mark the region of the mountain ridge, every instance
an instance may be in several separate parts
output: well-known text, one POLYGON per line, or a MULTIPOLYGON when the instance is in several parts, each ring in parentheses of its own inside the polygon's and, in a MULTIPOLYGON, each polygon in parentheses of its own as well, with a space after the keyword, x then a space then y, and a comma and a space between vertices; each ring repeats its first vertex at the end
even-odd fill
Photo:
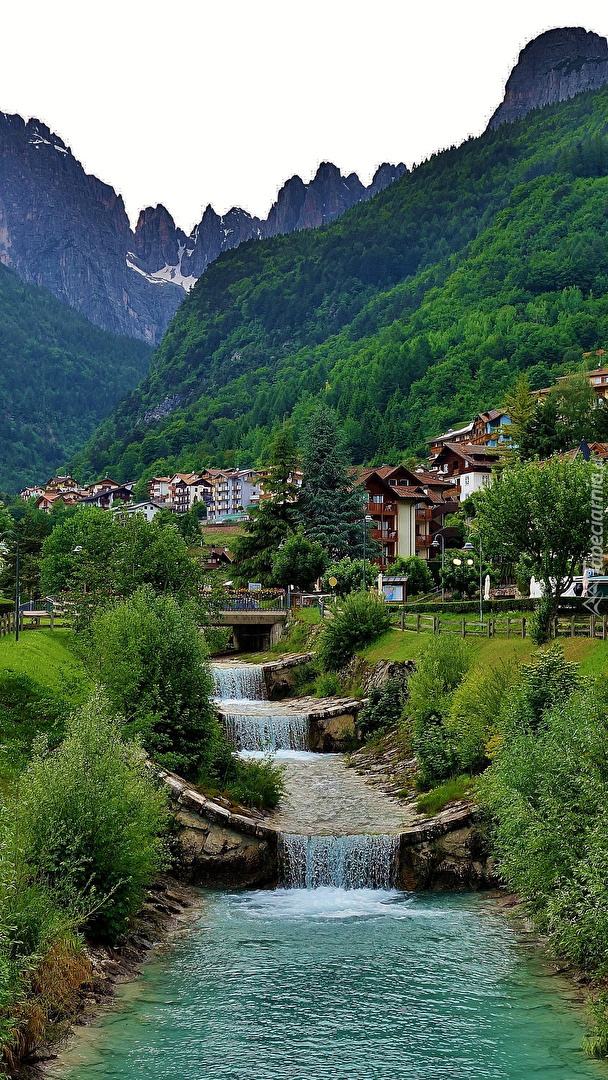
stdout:
POLYGON ((41 121, 0 112, 0 263, 15 270, 25 282, 42 286, 98 326, 115 334, 137 337, 152 344, 157 344, 187 291, 220 253, 248 240, 298 228, 307 228, 332 220, 359 199, 368 198, 405 171, 405 165, 381 165, 368 189, 353 175, 344 178, 334 165, 322 164, 309 185, 294 177, 284 184, 266 220, 260 220, 235 207, 220 217, 208 206, 199 225, 187 237, 162 205, 142 211, 135 230, 131 229, 122 197, 112 186, 87 173, 66 143, 41 121))
POLYGON ((296 429, 319 394, 339 409, 354 462, 421 451, 425 438, 466 415, 497 404, 497 397, 518 371, 535 368, 535 378, 543 380, 593 347, 605 344, 604 316, 589 293, 608 291, 607 202, 608 194, 608 87, 546 107, 439 154, 389 186, 373 200, 359 203, 326 227, 245 245, 220 256, 188 295, 155 354, 148 377, 113 412, 75 464, 84 475, 125 467, 145 477, 150 469, 197 468, 212 464, 251 464, 262 456, 273 425, 290 415, 296 429), (587 230, 579 203, 587 188, 594 216, 587 230), (576 308, 571 321, 558 296, 563 290, 579 290, 567 302, 576 308), (466 310, 456 317, 469 277, 480 294, 463 301, 466 310), (559 319, 567 321, 563 348, 559 344, 559 319), (493 308, 506 308, 503 330, 493 308), (458 344, 461 331, 468 345, 464 353, 458 344), (520 201, 530 219, 523 227, 520 201), (536 252, 534 236, 543 240, 536 252))

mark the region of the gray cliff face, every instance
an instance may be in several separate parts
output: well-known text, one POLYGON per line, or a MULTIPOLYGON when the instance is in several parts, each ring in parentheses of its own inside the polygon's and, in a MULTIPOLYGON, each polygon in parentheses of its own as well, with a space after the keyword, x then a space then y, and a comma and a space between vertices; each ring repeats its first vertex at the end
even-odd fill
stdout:
POLYGON ((151 283, 127 265, 127 253, 132 244, 132 235, 121 197, 109 186, 85 172, 62 140, 36 119, 25 122, 21 117, 0 114, 0 261, 14 269, 26 281, 43 286, 94 323, 112 332, 141 338, 152 343, 158 341, 184 294, 176 285, 151 283))
POLYGON ((605 38, 579 27, 550 30, 531 41, 520 53, 518 61, 507 82, 503 101, 490 120, 488 127, 494 129, 504 123, 520 119, 533 109, 568 99, 581 92, 598 88, 608 81, 608 43, 605 38))
POLYGON ((404 172, 406 166, 381 166, 369 188, 365 188, 355 174, 344 178, 335 166, 324 163, 308 185, 295 176, 284 185, 267 219, 263 221, 236 207, 221 217, 208 205, 200 223, 187 237, 163 205, 142 209, 135 230, 131 230, 121 195, 95 177, 87 174, 63 141, 41 122, 0 113, 0 262, 13 268, 25 281, 42 286, 97 325, 116 334, 136 337, 157 344, 186 292, 221 253, 244 242, 326 224, 358 201, 370 197, 404 172))
POLYGON ((135 265, 152 277, 181 284, 185 288, 189 288, 222 252, 232 249, 249 240, 267 238, 297 230, 318 227, 335 219, 356 203, 372 197, 407 171, 405 164, 392 165, 385 163, 378 168, 369 187, 365 187, 354 173, 345 178, 332 163, 322 163, 308 185, 295 175, 282 186, 266 220, 254 217, 241 208, 234 207, 221 217, 208 205, 201 221, 187 238, 175 225, 168 211, 162 205, 142 211, 136 228, 133 248, 135 265))

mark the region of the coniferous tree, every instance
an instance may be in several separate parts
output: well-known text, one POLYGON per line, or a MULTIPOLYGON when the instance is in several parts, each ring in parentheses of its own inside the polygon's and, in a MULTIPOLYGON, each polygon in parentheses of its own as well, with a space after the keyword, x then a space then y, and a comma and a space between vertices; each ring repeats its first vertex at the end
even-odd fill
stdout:
POLYGON ((514 385, 504 396, 503 408, 512 422, 501 426, 500 433, 508 441, 506 445, 507 450, 515 450, 523 460, 531 456, 530 447, 530 429, 535 417, 537 406, 537 399, 533 396, 529 378, 526 373, 522 373, 518 377, 514 385))
MULTIPOLYGON (((363 554, 364 509, 363 504, 364 493, 353 485, 344 448, 342 432, 335 411, 320 403, 312 413, 305 428, 302 448, 303 484, 299 504, 300 518, 306 535, 313 541, 320 542, 332 560, 339 560, 347 556, 358 557, 363 554)), ((375 554, 376 545, 368 542, 368 554, 375 554)))
POLYGON ((234 553, 236 558, 235 579, 242 586, 253 580, 267 586, 273 585, 273 561, 282 543, 294 532, 297 522, 297 504, 299 491, 295 479, 295 472, 298 466, 298 456, 291 432, 284 424, 277 432, 270 448, 269 475, 264 481, 265 496, 256 507, 251 507, 248 512, 250 520, 245 526, 245 534, 237 538, 234 544, 234 553))

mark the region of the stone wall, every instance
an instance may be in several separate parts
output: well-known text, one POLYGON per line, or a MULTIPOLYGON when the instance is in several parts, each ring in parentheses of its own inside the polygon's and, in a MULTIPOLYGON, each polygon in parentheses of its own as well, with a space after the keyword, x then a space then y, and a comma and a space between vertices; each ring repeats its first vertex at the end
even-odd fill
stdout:
POLYGON ((452 806, 429 820, 412 826, 402 833, 399 856, 399 886, 406 890, 441 890, 445 891, 474 890, 494 887, 499 884, 492 860, 489 856, 482 830, 479 811, 470 805, 452 806))
POLYGON ((202 887, 238 887, 249 888, 277 885, 277 833, 254 814, 236 813, 217 801, 209 799, 189 787, 179 776, 163 771, 160 775, 169 789, 176 829, 171 842, 174 872, 182 881, 202 887))

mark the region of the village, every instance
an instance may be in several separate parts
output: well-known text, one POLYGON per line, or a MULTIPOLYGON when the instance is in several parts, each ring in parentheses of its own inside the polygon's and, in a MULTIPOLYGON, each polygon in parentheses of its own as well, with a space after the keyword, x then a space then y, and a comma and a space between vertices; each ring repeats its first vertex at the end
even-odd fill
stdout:
MULTIPOLYGON (((460 531, 455 518, 468 498, 491 483, 493 471, 506 452, 517 449, 509 433, 511 418, 504 409, 493 409, 478 414, 468 423, 428 439, 428 466, 383 465, 376 467, 352 467, 352 486, 361 489, 362 518, 368 522, 369 537, 380 546, 372 560, 384 570, 398 559, 416 556, 430 564, 440 560, 445 549, 460 546, 460 531)), ((269 475, 266 469, 206 469, 195 472, 153 477, 148 483, 148 499, 138 501, 134 497, 135 482, 120 483, 107 476, 83 487, 70 475, 52 477, 43 485, 24 487, 18 495, 46 513, 61 506, 93 507, 126 515, 139 514, 150 523, 161 510, 183 515, 198 507, 206 526, 236 526, 248 520, 248 511, 270 495, 263 489, 269 475)), ((599 408, 608 397, 608 367, 602 367, 603 350, 598 350, 599 366, 588 372, 589 384, 599 408)), ((608 460, 608 444, 591 439, 569 449, 567 456, 608 460)), ((221 545, 211 548, 209 568, 231 562, 230 550, 221 545)), ((542 403, 553 388, 557 389, 570 378, 563 375, 553 387, 543 388, 531 395, 542 403)), ((301 488, 302 470, 294 469, 293 483, 301 488)))

